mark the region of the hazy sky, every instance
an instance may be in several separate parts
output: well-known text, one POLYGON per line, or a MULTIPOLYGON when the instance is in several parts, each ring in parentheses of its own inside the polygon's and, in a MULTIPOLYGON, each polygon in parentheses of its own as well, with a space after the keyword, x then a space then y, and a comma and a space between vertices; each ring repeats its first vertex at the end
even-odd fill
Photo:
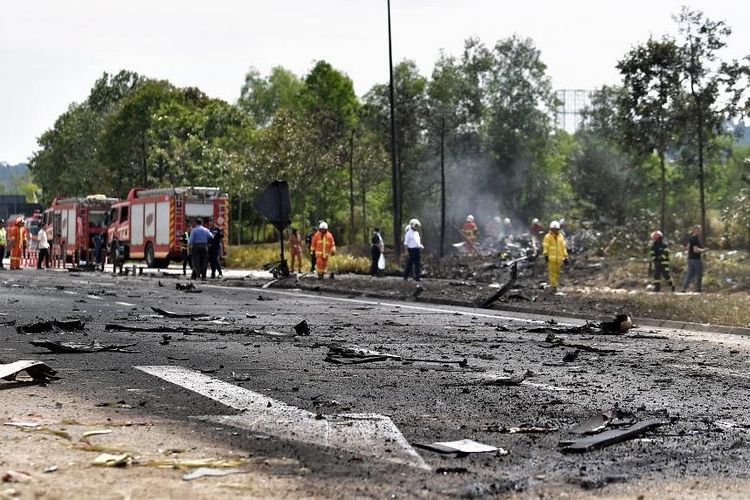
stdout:
MULTIPOLYGON (((3 2, 0 17, 0 161, 24 162, 36 148, 36 140, 72 102, 84 101, 94 81, 103 73, 130 69, 149 77, 167 79, 179 86, 197 86, 210 96, 236 101, 246 72, 253 65, 265 74, 272 66, 281 65, 303 76, 316 60, 324 59, 351 77, 360 96, 376 83, 388 81, 386 0, 130 0, 121 3, 98 0, 26 0, 22 2, 3 2)), ((488 45, 513 33, 534 39, 556 87, 589 89, 619 81, 614 65, 633 44, 676 30, 671 17, 684 4, 704 11, 710 18, 726 20, 734 30, 727 56, 740 57, 750 53, 750 19, 746 2, 737 0, 392 0, 394 60, 415 59, 422 73, 429 76, 440 49, 458 55, 467 36, 477 36, 488 45)))

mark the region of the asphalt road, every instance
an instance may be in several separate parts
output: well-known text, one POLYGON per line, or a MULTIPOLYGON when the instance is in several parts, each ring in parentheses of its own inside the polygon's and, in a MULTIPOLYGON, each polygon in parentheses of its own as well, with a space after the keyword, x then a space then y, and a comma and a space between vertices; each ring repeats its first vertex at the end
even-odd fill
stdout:
MULTIPOLYGON (((13 325, 0 326, 3 343, 0 360, 42 359, 62 377, 46 387, 78 393, 87 405, 121 401, 134 408, 112 410, 181 421, 188 430, 243 450, 267 456, 293 457, 309 468, 311 478, 351 485, 363 496, 471 496, 556 494, 592 490, 607 493, 648 491, 655 484, 748 478, 746 433, 750 430, 748 356, 750 341, 743 337, 701 332, 636 329, 623 336, 586 335, 527 331, 551 318, 420 303, 398 303, 252 286, 260 281, 233 280, 196 283, 200 293, 177 292, 175 284, 189 282, 175 277, 114 277, 110 274, 25 271, 0 273, 0 302, 5 320, 21 325, 41 320, 85 318, 85 331, 19 334, 13 325), (571 430, 605 411, 620 427, 653 418, 664 425, 630 441, 580 454, 561 453, 559 443, 582 438, 571 430), (53 354, 28 342, 40 339, 134 345, 125 352, 53 354), (331 346, 358 347, 401 358, 358 364, 336 364, 325 360, 331 346), (499 449, 462 456, 436 453, 416 445, 470 439, 499 449), (107 324, 135 327, 168 327, 189 329, 183 332, 133 332, 105 330, 107 324), (206 314, 211 320, 165 318, 153 312, 152 305, 173 312, 206 314), (294 326, 304 319, 310 324, 310 336, 292 336, 294 326), (519 385, 501 385, 503 379, 526 374, 519 385), (537 427, 539 432, 511 432, 517 427, 537 427)), ((556 318, 559 329, 582 321, 556 318)))

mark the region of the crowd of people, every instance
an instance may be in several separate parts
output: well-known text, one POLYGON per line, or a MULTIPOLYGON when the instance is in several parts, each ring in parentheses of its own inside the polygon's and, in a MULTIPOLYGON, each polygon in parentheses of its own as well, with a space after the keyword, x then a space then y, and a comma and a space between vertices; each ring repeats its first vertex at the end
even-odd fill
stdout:
MULTIPOLYGON (((191 268, 191 279, 206 279, 209 265, 211 269, 211 278, 223 277, 220 259, 222 254, 223 232, 219 227, 205 228, 202 219, 197 218, 191 229, 182 234, 180 241, 181 246, 183 275, 187 275, 187 267, 191 268)), ((536 255, 539 250, 547 266, 549 288, 555 292, 558 288, 563 268, 569 264, 569 254, 566 239, 564 219, 550 221, 547 233, 538 218, 533 218, 528 229, 536 255)), ((10 270, 21 269, 22 258, 31 239, 35 240, 38 253, 36 264, 38 269, 50 268, 50 245, 45 230, 40 230, 36 236, 31 236, 25 226, 23 217, 19 217, 6 229, 5 220, 0 220, 0 269, 5 269, 3 259, 7 252, 10 256, 10 270)), ((320 280, 328 273, 329 259, 336 254, 336 242, 325 221, 320 221, 316 230, 306 235, 305 241, 310 257, 310 272, 314 272, 320 280)), ((652 278, 651 289, 660 293, 663 282, 670 291, 677 291, 670 271, 670 252, 661 230, 655 230, 651 234, 649 273, 652 278)), ((684 293, 694 281, 696 292, 702 292, 703 256, 707 249, 703 242, 701 225, 695 225, 686 243, 687 269, 681 289, 684 293)), ((403 244, 406 255, 403 279, 421 281, 421 255, 423 248, 420 220, 414 218, 405 226, 403 244)), ((370 274, 374 277, 381 276, 385 267, 385 245, 380 229, 376 227, 371 234, 370 255, 371 259, 370 274)), ((291 259, 290 271, 302 273, 303 265, 303 243, 297 230, 292 227, 288 242, 291 259)), ((480 233, 474 215, 468 214, 461 230, 468 252, 476 254, 480 233)), ((489 227, 490 239, 514 238, 513 226, 509 218, 494 217, 489 227)), ((103 244, 95 241, 97 263, 99 260, 103 244)))
MULTIPOLYGON (((569 248, 566 239, 566 219, 553 220, 546 229, 538 218, 533 218, 529 225, 527 234, 533 246, 533 257, 539 255, 544 259, 547 269, 549 289, 555 293, 560 285, 563 269, 570 264, 569 248)), ((318 279, 323 279, 328 270, 328 259, 336 253, 335 240, 325 221, 320 221, 317 229, 306 236, 305 241, 310 257, 310 272, 317 273, 318 279)), ((670 272, 670 253, 662 232, 657 230, 651 234, 649 275, 653 278, 649 288, 659 293, 664 281, 669 290, 676 291, 670 272)), ((418 282, 422 280, 422 252, 424 248, 422 241, 420 220, 412 218, 404 229, 403 247, 406 257, 403 273, 403 280, 413 279, 418 282)), ((681 291, 685 292, 693 281, 697 292, 702 291, 702 256, 706 251, 702 238, 700 226, 694 226, 686 244, 687 270, 681 291)), ((372 232, 370 244, 370 276, 380 277, 385 267, 385 246, 380 230, 377 226, 372 232)), ((480 231, 474 216, 469 213, 460 231, 463 237, 466 252, 479 254, 480 231)), ((493 240, 512 240, 516 235, 510 218, 494 217, 488 227, 489 238, 493 240)), ((292 229, 288 242, 291 257, 290 268, 292 272, 302 272, 303 243, 296 229, 292 229)))

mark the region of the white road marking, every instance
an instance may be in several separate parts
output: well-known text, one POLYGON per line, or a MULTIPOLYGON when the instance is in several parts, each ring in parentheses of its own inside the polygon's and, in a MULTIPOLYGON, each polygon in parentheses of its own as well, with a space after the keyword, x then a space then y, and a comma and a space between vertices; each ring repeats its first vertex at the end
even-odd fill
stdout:
POLYGON ((286 440, 350 451, 356 453, 373 456, 381 460, 398 463, 429 470, 430 468, 423 459, 411 446, 389 417, 376 414, 343 414, 317 419, 315 414, 242 387, 237 386, 179 366, 135 366, 135 368, 243 412, 238 415, 208 415, 196 417, 203 420, 246 429, 278 437, 286 440))
POLYGON ((136 305, 126 302, 118 302, 120 301, 114 303, 116 304, 130 307, 134 307, 136 305))
MULTIPOLYGON (((395 303, 338 297, 324 296, 325 300, 385 307, 392 307, 411 310, 453 315, 459 315, 500 320, 506 320, 534 324, 545 324, 544 320, 535 320, 523 318, 482 313, 473 311, 466 311, 424 306, 418 306, 405 303, 395 303)), ((208 285, 209 287, 230 290, 246 290, 255 293, 260 292, 271 293, 299 298, 299 297, 320 300, 322 296, 298 292, 291 292, 268 289, 232 287, 217 285, 208 285)), ((568 323, 558 322, 557 325, 564 326, 573 326, 573 323, 568 323)))

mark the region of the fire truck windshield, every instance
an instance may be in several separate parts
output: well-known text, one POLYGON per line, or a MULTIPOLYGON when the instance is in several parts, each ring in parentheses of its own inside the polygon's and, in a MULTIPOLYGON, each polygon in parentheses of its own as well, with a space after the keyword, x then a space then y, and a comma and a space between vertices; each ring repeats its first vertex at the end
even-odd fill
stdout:
POLYGON ((104 211, 90 211, 89 214, 89 227, 103 227, 105 224, 105 220, 107 213, 104 211))

